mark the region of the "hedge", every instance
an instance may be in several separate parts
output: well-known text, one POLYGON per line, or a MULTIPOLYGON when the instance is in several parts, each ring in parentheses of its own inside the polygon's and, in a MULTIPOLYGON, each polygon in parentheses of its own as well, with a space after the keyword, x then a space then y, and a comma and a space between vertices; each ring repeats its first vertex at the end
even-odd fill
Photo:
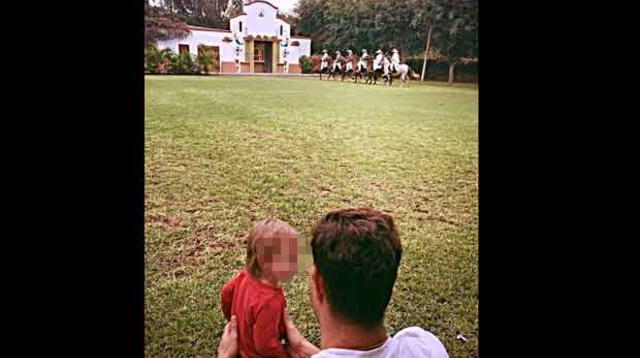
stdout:
MULTIPOLYGON (((478 62, 474 62, 467 64, 456 64, 454 72, 454 82, 478 82, 478 62)), ((427 73, 426 80, 448 81, 449 71, 449 66, 447 62, 428 60, 427 67, 427 73)), ((422 71, 423 59, 419 58, 411 58, 406 60, 411 69, 420 75, 422 71)))

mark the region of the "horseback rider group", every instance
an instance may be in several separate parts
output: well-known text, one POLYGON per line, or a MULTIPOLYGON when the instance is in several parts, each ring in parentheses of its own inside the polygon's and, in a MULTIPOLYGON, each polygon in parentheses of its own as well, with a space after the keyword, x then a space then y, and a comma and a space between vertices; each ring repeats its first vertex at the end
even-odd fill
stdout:
MULTIPOLYGON (((346 58, 342 56, 340 51, 335 52, 336 55, 331 71, 342 70, 342 62, 346 62, 345 71, 354 71, 353 64, 352 64, 354 57, 352 50, 348 49, 346 58)), ((400 58, 398 50, 394 48, 390 60, 389 71, 393 73, 397 72, 398 66, 400 63, 400 58)), ((374 71, 383 70, 384 56, 382 50, 378 49, 376 52, 376 56, 373 62, 373 67, 374 71)), ((369 55, 366 49, 362 49, 362 55, 357 64, 357 68, 359 72, 364 72, 366 69, 366 65, 369 55)), ((323 52, 320 70, 321 71, 325 69, 329 70, 329 57, 328 52, 326 49, 321 52, 323 52)))
POLYGON ((407 64, 402 64, 398 50, 393 48, 390 53, 385 54, 381 49, 376 50, 374 56, 370 55, 366 49, 362 49, 360 58, 351 49, 347 49, 345 57, 340 51, 335 51, 335 57, 330 56, 328 51, 324 49, 321 56, 311 56, 311 61, 314 72, 319 74, 319 77, 322 81, 322 73, 328 73, 327 79, 333 78, 336 79, 336 74, 341 74, 343 82, 347 76, 357 84, 358 78, 362 78, 367 83, 375 84, 379 76, 383 77, 386 83, 392 84, 393 77, 399 77, 406 84, 410 78, 416 79, 419 78, 407 64))

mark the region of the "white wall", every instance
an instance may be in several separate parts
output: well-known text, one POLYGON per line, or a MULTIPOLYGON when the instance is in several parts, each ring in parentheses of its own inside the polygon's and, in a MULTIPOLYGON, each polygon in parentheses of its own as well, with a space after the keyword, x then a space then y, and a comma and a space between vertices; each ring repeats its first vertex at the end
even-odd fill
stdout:
POLYGON ((290 35, 290 25, 286 22, 280 19, 276 19, 277 35, 280 40, 281 40, 292 37, 290 35), (280 26, 283 26, 283 32, 282 36, 280 36, 280 26))
POLYGON ((191 54, 196 55, 198 54, 198 45, 202 44, 208 46, 215 46, 219 47, 220 53, 220 61, 234 61, 235 56, 233 42, 227 43, 221 40, 226 36, 232 38, 232 34, 230 33, 213 31, 191 30, 191 34, 183 39, 177 39, 165 41, 158 41, 158 49, 171 48, 175 53, 179 53, 179 44, 185 44, 189 45, 189 50, 191 54))
POLYGON ((299 50, 299 56, 305 56, 309 57, 311 53, 311 40, 309 39, 296 38, 295 40, 299 42, 300 43, 299 50))
POLYGON ((238 33, 238 35, 240 39, 245 36, 247 35, 246 28, 247 30, 247 17, 246 15, 242 15, 234 18, 230 19, 230 30, 234 33, 238 33), (239 22, 243 22, 243 27, 242 32, 240 35, 239 22))
POLYGON ((268 4, 261 2, 256 2, 244 6, 244 11, 247 15, 245 16, 247 24, 243 24, 243 31, 245 26, 247 27, 247 34, 255 36, 260 35, 275 36, 279 36, 279 24, 276 17, 277 13, 277 10, 268 4), (257 17, 261 10, 264 16, 262 17, 257 17))

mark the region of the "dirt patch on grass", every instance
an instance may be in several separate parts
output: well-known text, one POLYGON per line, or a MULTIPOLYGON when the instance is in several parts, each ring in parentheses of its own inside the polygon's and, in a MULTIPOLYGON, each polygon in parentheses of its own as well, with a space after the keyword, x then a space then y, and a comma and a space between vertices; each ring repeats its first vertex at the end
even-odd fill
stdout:
POLYGON ((172 255, 164 253, 159 253, 150 257, 151 260, 170 270, 178 268, 181 264, 178 258, 172 255))
POLYGON ((196 230, 195 237, 189 239, 188 243, 194 247, 192 256, 203 251, 208 247, 215 249, 229 249, 237 247, 244 243, 244 237, 240 238, 241 237, 236 238, 232 241, 221 240, 215 228, 210 227, 204 227, 196 230))
POLYGON ((161 227, 165 229, 172 230, 178 230, 183 228, 183 222, 178 218, 169 217, 158 215, 151 215, 147 217, 146 222, 152 227, 161 227))
POLYGON ((425 216, 418 216, 417 220, 422 221, 428 221, 430 220, 437 221, 451 225, 457 227, 461 226, 461 224, 443 217, 432 215, 427 215, 425 216))
POLYGON ((431 211, 427 209, 422 208, 420 204, 415 204, 412 208, 413 212, 420 213, 416 218, 420 221, 428 221, 430 220, 442 222, 453 226, 457 227, 461 226, 461 224, 452 220, 450 220, 441 215, 439 215, 436 213, 431 213, 431 211), (427 214, 425 215, 419 215, 421 214, 427 214))

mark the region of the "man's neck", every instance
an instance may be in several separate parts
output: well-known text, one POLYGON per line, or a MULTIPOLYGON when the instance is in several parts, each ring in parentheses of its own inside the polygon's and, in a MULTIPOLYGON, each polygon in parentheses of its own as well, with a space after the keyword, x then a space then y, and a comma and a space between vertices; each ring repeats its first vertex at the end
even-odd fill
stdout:
POLYGON ((331 319, 326 319, 320 327, 321 333, 321 349, 336 348, 366 351, 374 349, 384 344, 387 339, 387 335, 386 330, 382 324, 373 328, 364 328, 354 325, 331 319))

